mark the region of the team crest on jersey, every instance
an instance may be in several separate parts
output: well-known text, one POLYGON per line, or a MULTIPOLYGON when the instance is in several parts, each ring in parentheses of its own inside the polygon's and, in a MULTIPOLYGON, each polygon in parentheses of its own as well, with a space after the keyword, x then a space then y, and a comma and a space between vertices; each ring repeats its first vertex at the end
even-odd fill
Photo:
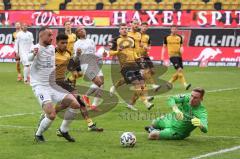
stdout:
POLYGON ((134 40, 129 38, 130 39, 122 40, 119 44, 119 46, 123 48, 133 48, 134 46, 134 40))
POLYGON ((43 94, 39 95, 39 98, 43 101, 44 100, 44 96, 42 95, 43 94))

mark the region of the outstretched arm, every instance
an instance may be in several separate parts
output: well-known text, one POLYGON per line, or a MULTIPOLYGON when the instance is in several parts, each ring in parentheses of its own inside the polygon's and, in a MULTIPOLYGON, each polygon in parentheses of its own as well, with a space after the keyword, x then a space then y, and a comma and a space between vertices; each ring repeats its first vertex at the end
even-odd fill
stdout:
POLYGON ((207 133, 208 131, 208 126, 207 113, 206 109, 204 109, 200 111, 198 115, 195 116, 197 117, 194 117, 191 121, 193 125, 199 127, 200 129, 203 133, 207 133))
POLYGON ((178 108, 177 104, 183 103, 184 101, 189 99, 189 96, 187 95, 176 95, 178 96, 173 96, 169 97, 167 103, 168 101, 168 107, 169 105, 172 109, 174 113, 175 111, 176 117, 178 120, 183 120, 184 116, 183 114, 178 108))

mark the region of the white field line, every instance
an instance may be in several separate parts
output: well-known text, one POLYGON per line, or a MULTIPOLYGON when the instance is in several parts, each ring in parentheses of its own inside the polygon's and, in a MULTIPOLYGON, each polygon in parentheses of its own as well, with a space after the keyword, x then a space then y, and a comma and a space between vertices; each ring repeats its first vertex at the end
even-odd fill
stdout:
POLYGON ((28 126, 14 125, 0 125, 0 128, 12 128, 25 129, 34 129, 35 128, 36 130, 36 127, 28 126))
POLYGON ((212 93, 216 92, 229 91, 236 90, 240 89, 240 87, 236 87, 232 88, 226 88, 222 89, 210 90, 206 92, 208 93, 212 93))
MULTIPOLYGON (((218 89, 206 91, 207 93, 211 93, 220 92, 226 91, 239 90, 240 88, 240 87, 234 87, 232 88, 228 88, 218 89)), ((170 94, 168 95, 162 95, 154 97, 155 98, 164 98, 176 95, 178 94, 170 94)), ((121 100, 117 103, 126 103, 126 102, 121 100)), ((107 104, 113 104, 116 102, 110 102, 105 104, 109 105, 107 104)))
POLYGON ((240 145, 236 146, 230 148, 222 149, 218 151, 211 152, 206 154, 194 157, 191 159, 199 159, 208 157, 221 154, 229 152, 235 151, 239 149, 240 149, 240 145))
POLYGON ((7 118, 20 116, 29 115, 33 115, 37 113, 38 112, 32 112, 30 113, 20 113, 14 114, 4 115, 0 116, 0 120, 2 118, 7 118))
MULTIPOLYGON (((239 90, 240 88, 240 87, 235 87, 231 88, 225 88, 221 89, 209 90, 205 92, 210 93, 221 92, 226 91, 239 90)), ((178 95, 176 94, 172 94, 168 95, 162 96, 158 96, 155 98, 169 97, 174 95, 178 95)))
MULTIPOLYGON (((39 112, 32 112, 30 113, 20 113, 14 114, 4 115, 0 116, 0 120, 2 118, 7 118, 20 116, 29 115, 33 115, 39 112)), ((236 90, 240 89, 240 87, 237 87, 233 88, 228 88, 218 89, 206 91, 208 93, 220 92, 227 91, 236 90)), ((169 97, 174 95, 178 95, 176 94, 172 94, 168 95, 157 96, 154 98, 158 98, 169 97)), ((108 103, 104 103, 108 105, 111 104, 115 104, 115 102, 110 102, 108 103)), ((124 101, 120 101, 117 103, 127 103, 124 101)))

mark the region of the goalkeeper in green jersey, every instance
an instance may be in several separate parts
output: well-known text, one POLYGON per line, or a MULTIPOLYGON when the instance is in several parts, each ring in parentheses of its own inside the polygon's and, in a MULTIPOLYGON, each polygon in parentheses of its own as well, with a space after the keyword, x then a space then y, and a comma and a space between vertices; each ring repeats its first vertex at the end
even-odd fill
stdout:
POLYGON ((205 108, 202 104, 203 97, 205 92, 204 89, 200 88, 196 88, 192 90, 191 94, 172 96, 168 99, 168 105, 172 108, 173 112, 160 117, 154 120, 153 121, 151 126, 149 126, 145 127, 145 129, 149 134, 148 138, 151 140, 163 139, 176 140, 180 140, 190 136, 190 134, 194 129, 198 127, 202 132, 207 133, 208 129, 207 112, 205 108))

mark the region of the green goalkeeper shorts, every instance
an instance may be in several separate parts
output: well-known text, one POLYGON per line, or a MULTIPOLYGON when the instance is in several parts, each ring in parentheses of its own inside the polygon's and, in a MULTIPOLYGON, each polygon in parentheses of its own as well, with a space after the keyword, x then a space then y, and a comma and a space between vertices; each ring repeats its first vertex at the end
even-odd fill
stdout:
POLYGON ((160 129, 171 128, 172 126, 172 119, 170 114, 167 114, 167 115, 159 117, 158 118, 153 120, 152 123, 152 124, 154 127, 154 128, 158 129, 162 130, 160 129))
POLYGON ((172 125, 172 120, 170 116, 163 116, 158 118, 154 120, 153 120, 152 124, 154 127, 155 128, 160 130, 159 135, 160 135, 160 139, 176 140, 180 140, 185 138, 187 136, 183 136, 183 135, 178 133, 178 131, 173 128, 172 125))
POLYGON ((166 128, 162 130, 160 130, 159 136, 160 134, 160 139, 175 140, 180 140, 186 138, 180 134, 175 130, 172 128, 166 128))

